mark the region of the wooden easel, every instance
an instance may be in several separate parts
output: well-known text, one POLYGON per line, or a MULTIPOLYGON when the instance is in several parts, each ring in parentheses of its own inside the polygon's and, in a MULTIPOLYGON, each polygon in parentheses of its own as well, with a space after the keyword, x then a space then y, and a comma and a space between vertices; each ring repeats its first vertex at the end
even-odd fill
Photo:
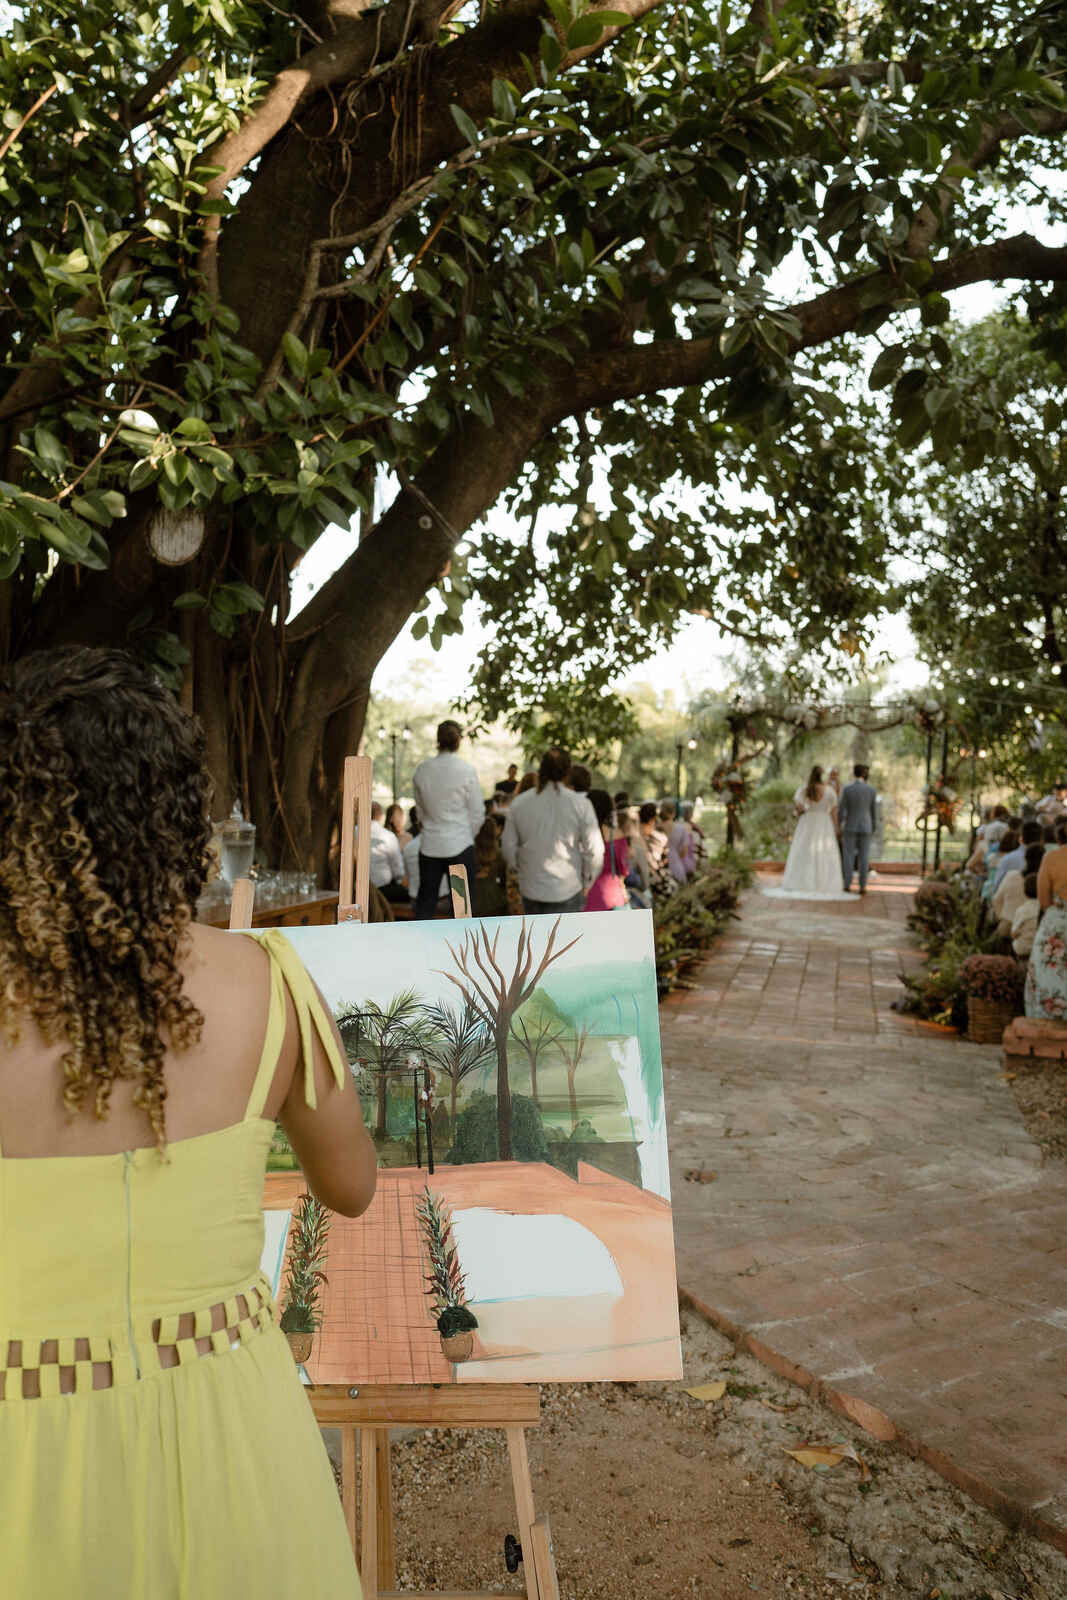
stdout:
MULTIPOLYGON (((527 1600, 560 1600, 548 1518, 536 1514, 524 1429, 539 1422, 540 1395, 537 1385, 470 1385, 326 1385, 309 1388, 309 1398, 319 1426, 340 1428, 342 1446, 342 1502, 349 1533, 359 1561, 364 1600, 496 1600, 507 1591, 397 1592, 389 1433, 390 1427, 503 1429, 507 1435, 527 1600), (359 1513, 357 1530, 357 1459, 359 1464, 359 1513)), ((348 757, 345 764, 342 797, 340 887, 337 919, 366 921, 369 887, 369 825, 372 763, 369 758, 348 757), (357 847, 353 853, 357 813, 361 824, 357 847)), ((465 868, 453 864, 449 869, 450 883, 461 874, 463 890, 452 888, 455 915, 470 917, 470 899, 465 868)))

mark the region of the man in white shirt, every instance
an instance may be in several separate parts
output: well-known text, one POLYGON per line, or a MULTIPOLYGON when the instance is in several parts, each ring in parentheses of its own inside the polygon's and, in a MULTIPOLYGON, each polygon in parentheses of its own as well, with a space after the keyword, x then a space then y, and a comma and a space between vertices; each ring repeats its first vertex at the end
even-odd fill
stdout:
POLYGON ((381 804, 374 802, 371 808, 370 839, 370 879, 386 899, 405 903, 408 897, 404 882, 405 874, 403 857, 396 835, 383 825, 384 810, 381 804))
POLYGON ((417 766, 412 783, 421 829, 419 836, 419 887, 415 912, 416 920, 430 920, 436 913, 438 884, 450 865, 458 862, 466 867, 469 881, 473 884, 476 866, 473 840, 485 817, 484 801, 475 768, 457 755, 462 731, 457 723, 451 720, 440 723, 437 732, 438 753, 417 766))
POLYGON ((503 858, 517 873, 525 912, 555 914, 582 910, 586 893, 604 864, 604 842, 596 816, 587 796, 563 786, 571 769, 569 754, 555 746, 542 756, 537 787, 516 796, 509 808, 501 842, 503 858))

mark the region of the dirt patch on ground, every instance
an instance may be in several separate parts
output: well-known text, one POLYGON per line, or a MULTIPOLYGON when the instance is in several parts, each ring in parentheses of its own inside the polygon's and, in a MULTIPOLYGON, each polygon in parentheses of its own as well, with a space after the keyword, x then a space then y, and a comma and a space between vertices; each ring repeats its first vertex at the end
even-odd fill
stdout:
MULTIPOLYGON (((743 1355, 692 1311, 684 1311, 685 1383, 544 1386, 542 1424, 528 1434, 537 1505, 551 1515, 562 1600, 689 1600, 749 1600, 753 1593, 779 1600, 1065 1600, 1067 1560, 1048 1547, 1009 1530, 926 1468, 863 1433, 743 1355), (849 1458, 829 1470, 811 1470, 784 1453, 812 1442, 852 1444, 870 1478, 849 1458), (686 1394, 686 1385, 726 1381, 723 1398, 703 1401, 686 1394)), ((436 1431, 394 1440, 399 1587, 488 1587, 523 1592, 521 1576, 508 1576, 503 1561, 503 1535, 515 1530, 506 1444, 499 1433, 436 1431)))
POLYGON ((1067 1161, 1067 1065, 1033 1059, 1012 1067, 1008 1081, 1028 1133, 1040 1147, 1045 1160, 1067 1161))

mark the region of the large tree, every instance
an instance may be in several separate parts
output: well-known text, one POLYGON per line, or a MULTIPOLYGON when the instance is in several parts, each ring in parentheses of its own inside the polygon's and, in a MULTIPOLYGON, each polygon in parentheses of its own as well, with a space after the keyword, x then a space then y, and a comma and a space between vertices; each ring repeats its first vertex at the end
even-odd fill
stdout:
POLYGON ((143 11, 93 0, 12 3, 0 52, 3 263, 0 308, 0 660, 58 642, 130 643, 169 669, 205 720, 221 810, 239 790, 280 855, 323 864, 341 760, 359 741, 374 665, 416 609, 433 636, 457 629, 472 584, 500 628, 476 688, 488 711, 524 700, 563 714, 579 685, 588 722, 612 725, 611 677, 657 645, 685 610, 709 612, 740 638, 790 630, 800 641, 861 638, 880 533, 864 488, 860 432, 837 394, 836 353, 882 329, 902 444, 961 447, 936 408, 948 293, 962 285, 1014 277, 1045 291, 1067 279, 1067 251, 1004 228, 994 198, 1063 211, 1056 184, 1067 117, 1060 76, 1067 36, 1063 7, 973 0, 946 10, 923 0, 735 0, 679 7, 638 0, 591 12, 578 0, 290 0, 270 7, 206 0, 143 11), (295 621, 287 622, 290 572, 326 524, 360 517, 359 546, 295 621), (471 534, 502 495, 529 523, 528 539, 471 534), (852 484, 854 516, 831 526, 820 506, 852 484), (542 535, 536 515, 551 503, 575 508, 565 527, 542 535))

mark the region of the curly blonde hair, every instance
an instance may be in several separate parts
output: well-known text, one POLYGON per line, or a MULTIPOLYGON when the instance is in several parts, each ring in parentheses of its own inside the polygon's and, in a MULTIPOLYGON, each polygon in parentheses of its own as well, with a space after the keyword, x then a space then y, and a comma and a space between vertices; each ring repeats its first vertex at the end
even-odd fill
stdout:
POLYGON ((12 1045, 28 1016, 48 1042, 67 1041, 61 1058, 64 1104, 71 1115, 90 1105, 97 1118, 106 1118, 115 1079, 135 1082, 134 1102, 144 1110, 162 1152, 166 1146, 164 1056, 167 1048, 186 1050, 200 1039, 204 1017, 183 994, 179 963, 188 945, 188 928, 208 871, 208 781, 203 764, 203 737, 198 723, 180 710, 170 693, 132 658, 116 650, 76 649, 39 652, 18 663, 0 694, 0 1027, 12 1045))

